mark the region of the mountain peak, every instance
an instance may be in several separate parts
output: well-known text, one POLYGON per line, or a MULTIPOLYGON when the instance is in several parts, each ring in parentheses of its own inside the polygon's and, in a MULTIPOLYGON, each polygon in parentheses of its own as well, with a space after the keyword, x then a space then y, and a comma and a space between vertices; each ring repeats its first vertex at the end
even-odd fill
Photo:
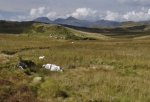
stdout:
POLYGON ((77 19, 71 16, 66 19, 67 20, 77 20, 77 19))
POLYGON ((53 22, 46 17, 39 17, 33 20, 33 21, 46 23, 50 23, 53 22))
POLYGON ((95 22, 90 22, 86 20, 82 20, 74 18, 74 17, 71 16, 65 19, 61 18, 57 18, 56 20, 52 21, 50 20, 46 17, 40 17, 36 19, 33 20, 33 21, 46 23, 55 24, 62 24, 76 26, 84 27, 93 26, 116 26, 120 25, 120 22, 111 21, 105 20, 99 20, 95 22))

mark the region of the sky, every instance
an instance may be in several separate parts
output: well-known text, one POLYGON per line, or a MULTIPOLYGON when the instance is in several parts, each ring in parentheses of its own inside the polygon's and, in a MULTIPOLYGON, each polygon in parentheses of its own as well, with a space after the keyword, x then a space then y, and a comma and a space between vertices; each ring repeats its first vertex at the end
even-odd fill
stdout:
POLYGON ((65 19, 71 16, 77 19, 84 20, 94 21, 101 20, 107 20, 123 22, 124 21, 145 21, 150 20, 150 0, 102 0, 1 0, 0 3, 0 20, 20 21, 30 21, 36 18, 41 17, 47 17, 52 21, 58 18, 63 18, 65 19))

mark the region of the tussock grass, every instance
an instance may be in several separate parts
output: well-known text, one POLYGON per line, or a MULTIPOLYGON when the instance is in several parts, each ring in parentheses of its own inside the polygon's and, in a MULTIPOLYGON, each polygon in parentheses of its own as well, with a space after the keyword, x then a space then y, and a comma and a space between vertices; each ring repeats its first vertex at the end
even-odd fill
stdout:
POLYGON ((1 52, 0 73, 0 84, 1 82, 0 90, 1 88, 0 94, 2 101, 6 99, 11 100, 15 99, 19 101, 25 97, 30 97, 27 99, 35 100, 39 101, 40 100, 47 102, 76 102, 80 101, 85 102, 122 102, 126 101, 133 102, 150 102, 149 84, 150 85, 149 79, 150 75, 149 67, 150 69, 150 58, 149 54, 150 48, 150 40, 136 40, 116 39, 106 40, 84 41, 75 41, 72 43, 69 41, 65 41, 51 40, 47 38, 35 36, 19 35, 0 35, 0 51, 18 51, 12 55, 6 55, 1 52), (17 62, 19 56, 26 60, 32 60, 36 65, 30 69, 20 70, 22 69, 14 69, 13 67, 17 62), (59 72, 51 72, 43 68, 42 69, 42 65, 48 63, 55 64, 61 66, 65 70, 63 73, 59 72), (34 83, 33 80, 36 77, 42 77, 43 81, 37 82, 39 83, 34 83), (42 55, 46 56, 42 61, 37 58, 42 55), (29 75, 25 73, 31 73, 29 75))

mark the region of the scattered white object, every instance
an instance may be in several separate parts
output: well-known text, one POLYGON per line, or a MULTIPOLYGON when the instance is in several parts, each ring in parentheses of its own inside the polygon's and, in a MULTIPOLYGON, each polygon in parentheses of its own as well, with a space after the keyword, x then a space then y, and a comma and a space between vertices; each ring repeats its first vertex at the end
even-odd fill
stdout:
POLYGON ((22 69, 24 68, 20 65, 19 68, 22 69))
POLYGON ((33 80, 33 82, 38 82, 42 81, 42 77, 35 77, 33 80))
POLYGON ((39 59, 44 59, 45 56, 40 56, 39 59))
POLYGON ((41 67, 43 67, 50 70, 51 71, 59 71, 63 72, 64 71, 60 68, 61 67, 54 64, 45 64, 41 67))

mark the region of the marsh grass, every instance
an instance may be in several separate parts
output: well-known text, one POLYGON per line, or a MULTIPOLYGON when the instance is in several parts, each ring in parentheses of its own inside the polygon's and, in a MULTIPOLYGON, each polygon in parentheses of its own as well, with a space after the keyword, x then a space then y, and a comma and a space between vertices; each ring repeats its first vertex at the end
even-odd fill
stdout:
POLYGON ((19 51, 12 55, 8 55, 1 53, 0 72, 0 83, 9 83, 6 85, 1 85, 0 88, 4 90, 0 91, 0 95, 6 95, 5 99, 14 99, 18 97, 28 97, 27 94, 32 94, 29 99, 39 99, 48 102, 76 102, 80 101, 85 102, 150 102, 150 89, 149 85, 150 85, 149 79, 150 75, 149 67, 150 69, 150 58, 149 54, 150 48, 150 41, 146 40, 128 40, 124 39, 120 40, 94 41, 75 41, 72 43, 69 41, 57 41, 46 39, 48 38, 23 35, 0 35, 2 39, 0 41, 1 46, 0 47, 1 51, 5 50, 8 51, 14 50, 19 51), (13 66, 18 60, 18 56, 22 56, 22 59, 28 60, 32 60, 36 65, 29 70, 30 75, 26 74, 24 70, 18 69, 14 69, 13 66), (58 72, 51 72, 47 70, 42 68, 42 64, 50 63, 55 64, 60 66, 64 69, 64 73, 58 72), (33 78, 37 76, 43 78, 43 81, 37 83, 33 83, 33 78), (37 58, 42 55, 46 56, 42 61, 37 58), (24 92, 21 94, 19 90, 16 90, 20 87, 24 89, 19 89, 24 92), (5 94, 9 92, 9 94, 5 94))

